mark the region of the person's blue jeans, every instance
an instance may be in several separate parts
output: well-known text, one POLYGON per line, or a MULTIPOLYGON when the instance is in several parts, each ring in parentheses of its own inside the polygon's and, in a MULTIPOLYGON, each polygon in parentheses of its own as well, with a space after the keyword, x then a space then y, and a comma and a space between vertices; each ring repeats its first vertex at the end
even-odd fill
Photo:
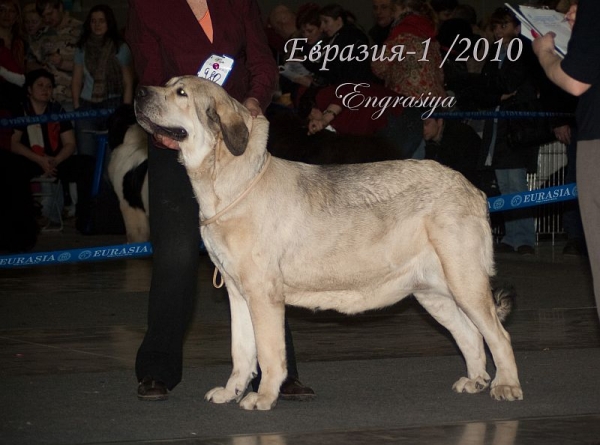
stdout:
MULTIPOLYGON (((524 245, 534 247, 536 242, 535 222, 533 217, 531 208, 524 208, 526 209, 512 210, 503 213, 505 229, 505 234, 501 242, 516 248, 524 245)), ((525 168, 518 168, 514 169, 496 169, 495 172, 498 183, 499 190, 502 195, 528 191, 527 178, 527 172, 525 168)))
MULTIPOLYGON (((94 132, 103 131, 107 129, 106 123, 108 119, 105 117, 89 119, 79 119, 75 121, 75 130, 77 149, 77 153, 91 156, 95 158, 97 150, 96 140, 94 132)), ((104 109, 114 109, 120 105, 122 101, 120 97, 110 99, 97 103, 91 102, 81 99, 79 108, 75 111, 84 111, 104 109)))

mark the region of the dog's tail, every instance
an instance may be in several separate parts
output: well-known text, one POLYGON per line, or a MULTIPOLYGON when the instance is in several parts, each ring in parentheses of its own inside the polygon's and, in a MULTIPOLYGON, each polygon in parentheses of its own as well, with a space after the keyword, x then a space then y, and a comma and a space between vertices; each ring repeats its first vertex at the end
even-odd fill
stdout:
POLYGON ((507 287, 501 287, 493 289, 492 292, 496 310, 496 314, 501 322, 504 322, 510 313, 514 305, 516 297, 516 292, 513 286, 507 287))

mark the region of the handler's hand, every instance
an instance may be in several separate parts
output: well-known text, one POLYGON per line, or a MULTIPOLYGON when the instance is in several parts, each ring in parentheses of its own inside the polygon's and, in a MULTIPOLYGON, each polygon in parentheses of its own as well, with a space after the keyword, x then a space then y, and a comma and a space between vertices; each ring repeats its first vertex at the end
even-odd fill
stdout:
POLYGON ((554 52, 555 44, 555 33, 550 32, 541 37, 537 38, 533 41, 533 45, 532 45, 534 53, 538 56, 544 52, 554 52))
POLYGON ((553 129, 555 136, 557 140, 566 145, 570 144, 571 140, 571 129, 569 125, 562 125, 564 126, 556 127, 553 129))
POLYGON ((261 116, 262 112, 259 101, 256 98, 250 97, 245 100, 243 105, 249 110, 253 118, 254 117, 261 116))
POLYGON ((308 127, 308 135, 313 135, 323 130, 328 124, 324 122, 322 118, 312 118, 309 120, 308 127))

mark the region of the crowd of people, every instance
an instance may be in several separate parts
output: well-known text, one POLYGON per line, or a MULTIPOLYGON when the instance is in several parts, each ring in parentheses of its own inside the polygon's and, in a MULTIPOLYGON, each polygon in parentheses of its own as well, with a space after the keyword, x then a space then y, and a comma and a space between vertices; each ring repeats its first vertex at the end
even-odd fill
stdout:
MULTIPOLYGON (((413 97, 452 98, 451 106, 435 111, 518 110, 541 110, 573 112, 577 100, 564 92, 557 102, 558 88, 551 87, 532 51, 530 42, 520 35, 520 22, 509 9, 499 7, 487 20, 478 21, 474 8, 454 0, 372 0, 372 27, 366 30, 353 13, 339 4, 318 5, 308 2, 293 10, 282 4, 272 9, 266 18, 267 41, 281 74, 276 80, 274 101, 297 111, 306 122, 309 133, 330 130, 343 134, 374 135, 397 147, 398 158, 432 158, 459 170, 486 192, 513 193, 527 190, 527 173, 536 170, 537 146, 546 141, 514 139, 511 134, 521 134, 516 123, 502 119, 467 122, 481 139, 479 150, 469 150, 469 160, 464 153, 444 154, 447 138, 440 137, 448 126, 465 130, 452 138, 471 140, 472 132, 447 120, 423 119, 424 108, 405 106, 385 110, 377 119, 372 118, 374 109, 349 109, 342 103, 343 91, 355 85, 368 85, 361 90, 366 96, 378 99, 413 97), (499 54, 482 54, 481 38, 492 44, 501 41, 499 54), (516 60, 506 52, 516 39, 523 51, 516 60), (432 139, 426 132, 439 122, 439 135, 432 139), (369 48, 369 57, 361 57, 360 48, 369 48), (327 46, 336 50, 325 53, 327 46)), ((42 69, 52 76, 52 99, 66 111, 108 109, 133 102, 134 84, 141 74, 135 72, 131 50, 119 28, 114 12, 109 6, 100 4, 91 8, 82 22, 70 15, 61 0, 38 0, 21 8, 18 0, 0 0, 1 9, 0 116, 24 116, 30 107, 25 74, 42 69)), ((534 253, 535 229, 531 211, 506 213, 504 224, 505 235, 498 247, 503 252, 534 253)), ((94 133, 106 129, 105 118, 76 120, 74 124, 76 147, 68 156, 95 158, 96 146, 94 133)), ((576 209, 565 218, 572 234, 566 250, 572 253, 585 252, 581 226, 576 209)), ((12 129, 0 129, 0 147, 6 165, 11 165, 13 155, 24 156, 10 147, 14 142, 12 129)), ((547 131, 548 141, 553 137, 570 145, 566 131, 576 130, 573 120, 551 121, 556 132, 547 131)), ((547 0, 534 3, 566 12, 572 0, 547 0)), ((89 215, 84 201, 77 213, 81 221, 78 225, 84 233, 89 215)), ((70 203, 74 189, 65 187, 65 202, 70 203)), ((27 180, 38 170, 25 168, 27 180)), ((575 164, 571 143, 570 166, 575 164)))
MULTIPOLYGON (((512 120, 502 119, 474 120, 457 123, 452 119, 425 119, 423 107, 416 113, 408 106, 381 114, 381 122, 368 122, 370 108, 349 110, 342 102, 347 90, 358 84, 368 84, 363 93, 380 101, 384 97, 421 97, 452 98, 451 106, 434 110, 455 113, 477 111, 549 111, 568 114, 574 112, 576 99, 560 91, 549 82, 532 50, 531 41, 521 36, 521 24, 511 9, 500 7, 480 22, 473 7, 451 0, 372 0, 373 26, 365 33, 355 16, 338 5, 319 6, 313 3, 303 4, 296 13, 281 5, 269 17, 270 43, 281 68, 282 103, 290 104, 308 117, 308 133, 330 130, 343 134, 391 135, 390 141, 396 145, 399 156, 434 159, 459 171, 488 194, 509 194, 528 191, 527 175, 536 171, 539 146, 554 140, 570 145, 574 120, 567 118, 512 120), (324 44, 337 47, 336 55, 345 54, 345 60, 327 60, 328 53, 315 60, 308 57, 324 44), (367 41, 371 59, 359 58, 356 53, 367 41), (417 120, 419 138, 415 145, 413 129, 417 120), (519 49, 518 58, 510 52, 519 49)), ((535 254, 536 232, 532 209, 507 212, 502 215, 504 235, 497 246, 498 251, 535 254)), ((566 218, 569 240, 564 253, 573 254, 586 253, 578 212, 575 208, 566 218)), ((574 1, 530 1, 534 5, 566 12, 574 1)), ((575 162, 573 158, 568 167, 570 180, 574 181, 575 162)))
MULTIPOLYGON (((83 22, 71 16, 61 0, 41 0, 25 5, 22 11, 18 0, 0 0, 0 116, 8 118, 28 117, 94 109, 114 108, 123 103, 133 103, 134 74, 131 53, 120 32, 113 10, 108 5, 97 5, 90 10, 83 22)), ((0 135, 0 150, 2 175, 2 194, 9 206, 11 216, 3 220, 1 249, 12 251, 29 250, 35 243, 39 225, 47 226, 52 215, 49 208, 35 209, 31 194, 30 179, 41 176, 58 179, 63 188, 61 202, 66 206, 72 204, 76 218, 76 228, 83 233, 90 231, 92 183, 96 145, 94 132, 106 130, 105 119, 84 119, 74 121, 38 123, 12 128, 2 128, 0 135)))
MULTIPOLYGON (((537 123, 492 119, 482 122, 426 114, 426 108, 412 107, 407 99, 453 98, 435 111, 458 113, 467 111, 542 110, 573 112, 577 101, 570 95, 557 102, 557 88, 547 79, 548 63, 539 63, 530 42, 521 36, 521 23, 508 8, 498 8, 485 21, 478 21, 474 8, 454 0, 373 0, 372 26, 366 31, 355 15, 340 4, 305 3, 295 11, 282 4, 273 9, 263 23, 256 0, 233 0, 226 5, 204 0, 189 0, 168 5, 169 22, 164 21, 167 6, 161 0, 130 0, 126 33, 120 32, 113 10, 105 4, 92 7, 82 22, 71 16, 61 0, 39 0, 22 8, 17 0, 0 0, 0 117, 53 115, 71 111, 113 108, 134 102, 134 83, 157 85, 176 75, 194 75, 212 55, 228 55, 233 69, 223 87, 255 116, 262 115, 272 102, 297 112, 305 121, 308 134, 326 131, 349 135, 373 136, 395 146, 398 158, 433 159, 457 170, 488 193, 495 187, 502 195, 527 190, 527 173, 535 171, 538 146, 555 138, 573 147, 577 125, 574 120, 552 120, 544 131, 537 123), (358 95, 372 99, 368 107, 349 102, 358 95), (481 55, 481 38, 498 50, 481 55), (511 50, 515 45, 520 48, 519 57, 512 57, 511 50), (382 106, 395 98, 397 107, 382 106)), ((150 221, 154 254, 147 333, 137 355, 138 397, 142 400, 164 400, 182 378, 182 346, 197 290, 199 210, 187 176, 174 151, 164 149, 170 142, 159 137, 148 139, 150 221)), ((91 180, 96 153, 93 134, 106 128, 103 119, 25 124, 12 129, 0 129, 0 191, 13 217, 2 218, 2 250, 17 251, 31 248, 36 238, 15 236, 31 227, 32 203, 29 179, 43 175, 76 184, 77 228, 84 233, 89 224, 91 180)), ((505 214, 505 233, 497 249, 508 252, 534 254, 535 228, 530 210, 505 214)), ((285 325, 288 376, 281 389, 282 396, 294 399, 314 398, 314 391, 300 383, 289 326, 285 325)), ((566 12, 577 1, 555 0, 534 3, 566 12)), ((583 232, 579 229, 570 248, 581 253, 583 232)), ((573 75, 582 70, 572 63, 573 75)))

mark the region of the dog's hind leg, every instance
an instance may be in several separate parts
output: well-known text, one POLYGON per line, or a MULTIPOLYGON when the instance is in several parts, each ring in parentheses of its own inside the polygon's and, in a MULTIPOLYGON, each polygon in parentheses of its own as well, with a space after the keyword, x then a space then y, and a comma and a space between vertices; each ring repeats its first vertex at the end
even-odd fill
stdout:
POLYGON ((228 288, 231 316, 232 352, 233 369, 225 387, 217 387, 206 393, 205 399, 215 403, 226 403, 234 400, 239 402, 242 398, 251 379, 256 376, 257 362, 256 346, 252 322, 247 303, 235 286, 228 279, 228 288))
POLYGON ((486 370, 486 358, 482 336, 472 322, 456 304, 452 296, 448 295, 415 292, 414 295, 421 305, 428 311, 430 315, 451 333, 465 359, 467 368, 467 377, 462 377, 454 383, 453 390, 459 393, 478 393, 488 387, 491 379, 486 370))
POLYGON ((264 295, 249 295, 249 305, 253 323, 258 355, 258 361, 260 365, 262 374, 260 385, 257 393, 249 392, 239 405, 245 409, 269 410, 276 404, 279 394, 280 387, 287 374, 284 325, 285 307, 283 301, 275 301, 269 297, 269 289, 264 289, 264 282, 263 289, 258 290, 264 295))
POLYGON ((509 335, 503 327, 497 315, 490 287, 490 275, 493 271, 493 253, 488 221, 463 220, 461 224, 447 225, 434 232, 441 236, 430 238, 441 262, 446 282, 458 306, 477 328, 490 349, 496 368, 496 376, 491 384, 491 396, 498 400, 521 400, 523 395, 518 376, 516 363, 509 335))
POLYGON ((490 290, 478 304, 462 303, 459 299, 458 303, 470 319, 477 327, 483 336, 490 350, 496 366, 496 375, 491 385, 491 396, 497 400, 523 400, 523 393, 519 381, 516 363, 508 332, 502 326, 495 309, 490 290))

